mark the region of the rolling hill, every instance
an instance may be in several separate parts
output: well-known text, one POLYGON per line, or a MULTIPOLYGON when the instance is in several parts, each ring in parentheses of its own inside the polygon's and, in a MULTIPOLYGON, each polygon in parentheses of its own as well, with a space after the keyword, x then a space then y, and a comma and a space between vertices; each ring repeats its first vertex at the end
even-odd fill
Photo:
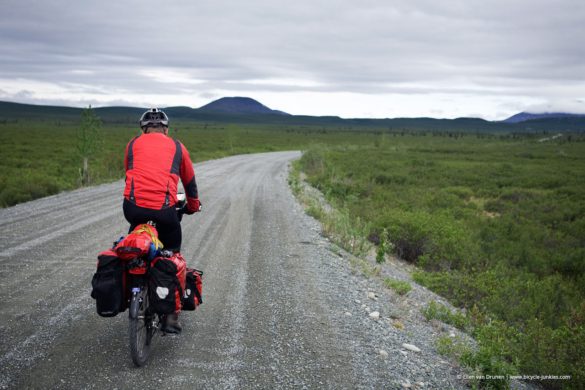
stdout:
MULTIPOLYGON (((585 115, 557 114, 526 114, 509 118, 504 121, 488 121, 478 118, 437 119, 433 118, 403 118, 381 119, 361 118, 345 119, 335 116, 315 116, 293 115, 269 108, 254 99, 243 97, 225 97, 212 102, 197 109, 183 106, 169 107, 164 108, 173 123, 184 122, 259 124, 282 126, 297 126, 323 130, 328 127, 351 131, 410 131, 414 130, 458 132, 585 132, 585 115)), ((0 124, 22 120, 29 120, 51 122, 76 122, 80 121, 81 108, 41 105, 34 105, 0 101, 0 124)), ((115 106, 95 108, 96 113, 104 123, 136 125, 139 117, 148 108, 115 106)))
POLYGON ((554 119, 563 118, 578 118, 585 117, 585 114, 575 114, 558 112, 556 113, 536 113, 522 112, 509 117, 502 122, 509 123, 518 123, 533 120, 549 119, 556 118, 554 119))
POLYGON ((223 97, 199 108, 198 112, 233 114, 265 114, 288 115, 287 113, 269 108, 257 101, 248 97, 223 97))

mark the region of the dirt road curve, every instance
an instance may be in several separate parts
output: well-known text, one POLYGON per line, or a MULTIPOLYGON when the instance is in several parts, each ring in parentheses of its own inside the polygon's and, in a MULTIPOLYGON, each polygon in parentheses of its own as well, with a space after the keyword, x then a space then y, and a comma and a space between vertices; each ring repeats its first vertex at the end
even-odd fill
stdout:
POLYGON ((327 249, 327 242, 319 235, 316 223, 304 214, 294 199, 286 183, 288 162, 299 156, 298 151, 239 156, 195 165, 204 212, 184 219, 184 254, 188 264, 205 270, 204 303, 197 311, 183 314, 183 335, 158 338, 148 365, 140 369, 133 367, 129 354, 127 330, 127 312, 111 319, 98 317, 90 294, 90 281, 95 268, 96 254, 128 229, 121 212, 123 182, 61 194, 0 211, 0 388, 93 388, 97 389, 162 388, 396 388, 404 378, 414 382, 418 376, 428 389, 431 383, 460 387, 446 369, 441 372, 422 369, 416 360, 408 362, 398 349, 390 350, 389 360, 381 359, 376 349, 382 342, 364 325, 344 312, 360 310, 350 292, 355 290, 356 277, 336 266, 341 260, 327 249))

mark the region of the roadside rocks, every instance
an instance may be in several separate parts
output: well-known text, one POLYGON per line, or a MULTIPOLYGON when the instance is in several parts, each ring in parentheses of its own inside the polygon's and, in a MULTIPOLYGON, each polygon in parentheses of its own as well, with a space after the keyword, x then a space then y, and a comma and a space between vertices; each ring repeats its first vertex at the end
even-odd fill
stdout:
POLYGON ((407 379, 408 380, 404 380, 400 383, 402 387, 402 388, 409 389, 420 389, 425 387, 425 383, 420 381, 415 382, 414 384, 412 383, 407 379))
POLYGON ((404 348, 411 351, 416 352, 421 352, 421 349, 417 347, 414 345, 406 343, 403 343, 402 346, 404 348))
MULTIPOLYGON (((463 372, 460 367, 450 362, 440 363, 444 361, 434 347, 437 334, 443 334, 443 330, 437 330, 421 315, 421 309, 430 299, 437 301, 438 297, 413 283, 413 292, 407 297, 397 295, 383 284, 383 276, 401 280, 409 280, 408 273, 397 266, 382 266, 380 277, 363 274, 355 257, 332 244, 334 249, 327 259, 327 266, 333 268, 322 270, 327 291, 339 287, 334 283, 336 275, 343 274, 343 305, 336 310, 339 315, 333 317, 332 322, 340 321, 353 349, 352 356, 356 356, 355 362, 368 379, 363 384, 363 388, 456 389, 466 389, 466 384, 457 377, 463 372), (340 258, 337 252, 342 252, 344 256, 340 258)), ((335 307, 335 301, 327 304, 335 307)), ((308 227, 312 222, 307 220, 308 227)))

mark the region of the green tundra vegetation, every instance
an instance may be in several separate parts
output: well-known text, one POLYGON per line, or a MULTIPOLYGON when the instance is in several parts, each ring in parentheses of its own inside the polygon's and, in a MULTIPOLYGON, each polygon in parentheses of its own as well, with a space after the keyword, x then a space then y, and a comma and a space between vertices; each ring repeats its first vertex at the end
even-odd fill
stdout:
MULTIPOLYGON (((385 251, 392 251, 401 258, 418 266, 413 279, 447 298, 466 313, 463 317, 437 305, 427 308, 424 314, 429 318, 439 318, 471 333, 478 342, 478 349, 469 349, 448 338, 442 339, 439 349, 452 352, 478 373, 494 375, 518 374, 531 375, 572 375, 573 381, 543 381, 548 388, 572 387, 585 379, 585 139, 584 133, 565 134, 561 137, 540 142, 548 134, 496 132, 405 129, 325 123, 233 123, 194 120, 172 123, 171 135, 182 141, 191 152, 194 162, 245 153, 298 149, 306 151, 298 164, 311 184, 322 191, 330 202, 371 241, 378 244, 377 259, 381 263, 385 251)), ((123 178, 123 151, 128 141, 140 132, 132 120, 103 122, 99 130, 99 151, 89 158, 87 175, 83 176, 83 157, 79 151, 80 118, 63 120, 56 116, 0 120, 0 206, 4 207, 82 186, 82 181, 97 184, 123 178)), ((389 279, 385 284, 402 294, 408 294, 408 286, 389 279)), ((488 381, 479 386, 505 386, 505 382, 488 381)))
MULTIPOLYGON (((585 140, 582 136, 564 137, 543 141, 542 135, 470 135, 453 137, 435 135, 399 137, 383 133, 372 144, 313 147, 305 153, 299 163, 311 184, 321 190, 336 208, 346 210, 354 221, 367 221, 370 241, 390 240, 393 251, 400 257, 419 266, 413 278, 448 299, 467 313, 465 320, 436 307, 429 308, 425 314, 440 318, 456 319, 453 324, 471 332, 479 343, 476 352, 468 350, 460 356, 465 363, 480 373, 492 375, 572 375, 572 381, 542 381, 549 388, 572 388, 585 377, 585 140)), ((506 387, 506 382, 486 381, 479 386, 506 387)))
MULTIPOLYGON (((135 120, 127 123, 104 122, 99 128, 99 138, 92 142, 100 146, 88 160, 88 177, 84 177, 83 166, 84 155, 81 141, 86 138, 82 132, 81 115, 76 120, 59 118, 23 120, 24 119, 0 121, 0 208, 77 188, 85 184, 98 184, 124 178, 123 157, 126 144, 141 132, 135 120)), ((339 132, 337 128, 307 125, 237 124, 189 121, 172 123, 169 134, 183 142, 192 155, 193 161, 200 161, 237 154, 298 149, 305 149, 315 142, 332 145, 345 144, 365 144, 374 142, 376 135, 372 132, 339 132)))

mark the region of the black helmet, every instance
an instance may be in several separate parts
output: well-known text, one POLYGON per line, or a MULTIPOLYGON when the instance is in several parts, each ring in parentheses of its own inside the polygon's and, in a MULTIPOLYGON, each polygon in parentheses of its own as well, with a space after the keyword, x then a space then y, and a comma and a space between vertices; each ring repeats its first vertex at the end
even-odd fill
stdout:
POLYGON ((162 111, 156 108, 152 108, 143 114, 140 120, 140 127, 144 129, 144 128, 149 126, 154 127, 163 126, 167 128, 169 124, 169 120, 166 114, 162 111))

